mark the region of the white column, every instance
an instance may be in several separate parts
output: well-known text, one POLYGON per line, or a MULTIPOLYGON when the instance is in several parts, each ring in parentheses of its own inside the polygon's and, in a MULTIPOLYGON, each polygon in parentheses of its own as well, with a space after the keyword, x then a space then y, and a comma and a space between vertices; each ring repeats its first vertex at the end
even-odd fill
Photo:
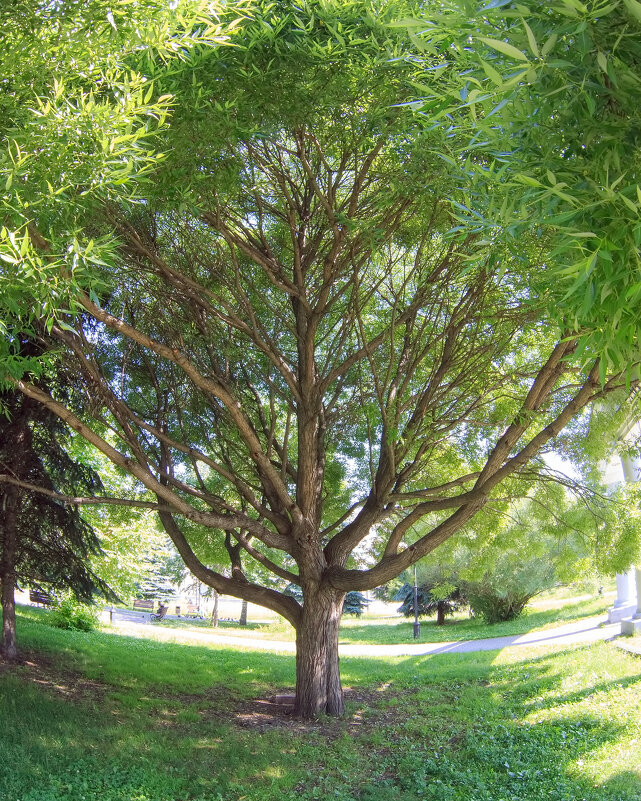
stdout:
POLYGON ((617 595, 613 606, 616 608, 630 604, 632 600, 632 570, 630 570, 625 573, 620 573, 616 575, 616 587, 617 595))
MULTIPOLYGON (((616 582, 617 596, 613 606, 608 613, 608 622, 617 622, 634 615, 637 607, 636 599, 641 597, 641 585, 635 579, 635 568, 630 568, 626 573, 616 574, 616 582)), ((636 482, 640 480, 641 472, 641 465, 638 460, 627 454, 619 454, 621 466, 625 483, 636 482)))
MULTIPOLYGON (((633 616, 631 620, 622 620, 622 634, 632 634, 641 629, 641 567, 636 567, 629 570, 629 575, 634 577, 634 585, 636 593, 636 598, 629 601, 633 616)), ((620 457, 625 483, 638 482, 641 477, 641 466, 638 459, 625 454, 621 454, 620 457)), ((618 577, 617 575, 617 599, 618 597, 618 577)))
POLYGON ((634 616, 635 619, 641 619, 641 568, 637 567, 634 571, 635 576, 636 594, 636 612, 634 616))
POLYGON ((636 612, 631 619, 622 620, 621 629, 623 635, 632 635, 641 631, 641 568, 637 568, 635 571, 635 577, 637 593, 636 612))
POLYGON ((626 483, 639 481, 640 473, 640 466, 637 459, 635 459, 626 454, 620 456, 624 477, 626 483))

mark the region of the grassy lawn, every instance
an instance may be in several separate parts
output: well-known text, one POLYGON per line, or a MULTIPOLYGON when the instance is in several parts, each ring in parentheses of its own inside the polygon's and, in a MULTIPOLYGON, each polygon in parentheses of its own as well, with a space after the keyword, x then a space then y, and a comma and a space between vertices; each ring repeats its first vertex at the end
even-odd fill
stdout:
MULTIPOLYGON (((543 630, 591 616, 604 614, 613 601, 608 597, 599 597, 574 602, 559 604, 547 608, 531 607, 515 620, 489 626, 480 619, 471 619, 465 611, 447 619, 445 626, 437 626, 434 619, 422 619, 420 642, 442 642, 525 634, 532 631, 543 630)), ((397 617, 353 617, 345 616, 342 620, 340 642, 358 644, 391 644, 413 642, 413 621, 397 617)), ((246 636, 285 641, 295 641, 293 628, 282 619, 269 623, 250 623, 244 628, 233 622, 221 622, 215 631, 217 635, 246 636)), ((212 631, 208 620, 165 620, 161 625, 187 631, 191 629, 212 631)))
POLYGON ((27 661, 13 668, 0 664, 0 794, 3 801, 310 801, 317 798, 344 801, 529 801, 638 801, 641 791, 641 660, 606 643, 564 651, 520 648, 501 652, 388 659, 343 659, 341 663, 349 703, 346 719, 300 724, 269 700, 276 692, 291 689, 294 677, 294 657, 224 647, 163 643, 100 632, 81 634, 49 628, 40 614, 22 612, 18 630, 27 661))
MULTIPOLYGON (((445 626, 437 626, 434 619, 421 620, 421 642, 442 642, 488 638, 524 634, 528 632, 543 630, 591 616, 603 614, 611 604, 610 599, 596 598, 563 605, 557 608, 547 609, 529 608, 519 617, 511 621, 489 625, 478 618, 471 618, 464 612, 447 619, 445 626)), ((401 620, 394 618, 384 621, 344 617, 341 628, 341 641, 353 643, 398 643, 413 641, 413 620, 401 620)))

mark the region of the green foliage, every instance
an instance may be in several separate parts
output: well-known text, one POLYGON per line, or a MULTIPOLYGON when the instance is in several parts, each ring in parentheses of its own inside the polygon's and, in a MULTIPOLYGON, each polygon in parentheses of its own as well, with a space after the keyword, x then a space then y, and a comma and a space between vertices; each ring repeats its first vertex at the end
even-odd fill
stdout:
POLYGON ((93 630, 98 626, 99 620, 96 608, 82 603, 72 594, 67 594, 57 600, 48 617, 48 622, 55 627, 70 630, 75 630, 88 632, 93 630))
MULTIPOLYGON (((15 562, 10 568, 19 583, 35 588, 43 585, 57 589, 71 589, 84 601, 90 600, 95 592, 114 598, 112 590, 91 568, 91 558, 100 555, 99 541, 95 531, 79 511, 77 506, 62 502, 55 497, 56 493, 74 497, 80 494, 95 495, 102 487, 99 476, 89 467, 74 458, 70 431, 57 416, 15 390, 0 391, 0 400, 4 413, 0 417, 0 474, 24 483, 28 486, 18 486, 0 480, 0 553, 4 552, 5 543, 10 535, 16 539, 15 562), (15 521, 10 523, 10 509, 14 503, 18 509, 15 521)), ((48 384, 64 396, 62 372, 57 378, 49 377, 48 384)), ((33 342, 22 341, 22 351, 37 350, 33 342)))
MULTIPOLYGON (((444 621, 445 616, 453 614, 465 601, 461 594, 460 589, 450 583, 446 587, 442 584, 435 585, 427 583, 422 583, 417 589, 417 601, 418 615, 422 617, 436 614, 444 621)), ((404 583, 394 597, 394 600, 401 601, 401 606, 397 609, 406 617, 413 617, 415 613, 414 604, 414 584, 404 583)))
MULTIPOLYGON (((528 602, 540 590, 536 589, 525 589, 522 583, 516 578, 512 583, 512 588, 507 588, 494 584, 490 584, 488 576, 488 583, 479 582, 465 585, 464 591, 472 613, 483 618, 487 624, 494 624, 509 621, 520 616, 528 602)), ((536 582, 533 582, 535 588, 536 582)))
POLYGON ((369 605, 369 601, 362 593, 353 591, 347 593, 344 600, 342 613, 345 615, 352 615, 359 618, 369 605))
POLYGON ((404 24, 426 69, 415 103, 420 113, 438 117, 462 143, 458 150, 441 153, 461 178, 465 199, 452 202, 461 224, 494 241, 507 238, 508 248, 519 248, 521 237, 534 233, 540 247, 537 294, 567 329, 585 332, 579 344, 580 352, 602 354, 602 380, 608 370, 629 369, 639 358, 636 322, 641 291, 639 260, 641 189, 638 137, 641 126, 641 54, 637 0, 565 2, 539 7, 497 2, 473 10, 468 2, 441 3, 436 14, 426 13, 404 24))
MULTIPOLYGON (((498 499, 478 516, 474 523, 419 564, 419 586, 432 589, 426 596, 426 603, 434 603, 439 591, 447 593, 455 588, 474 612, 492 624, 518 616, 532 597, 555 586, 624 571, 638 559, 641 531, 638 508, 638 486, 630 484, 609 493, 599 484, 562 486, 552 475, 544 480, 539 479, 526 490, 529 494, 520 501, 498 499)), ((511 491, 517 498, 524 493, 511 482, 502 491, 510 498, 511 491)))
POLYGON ((137 574, 133 582, 135 595, 140 598, 166 601, 174 597, 185 573, 184 564, 169 539, 156 530, 155 535, 147 544, 145 550, 138 554, 136 561, 137 574))
MULTIPOLYGON (((153 139, 166 122, 171 103, 171 92, 183 73, 190 73, 205 49, 226 43, 246 4, 220 6, 207 0, 145 0, 134 5, 128 0, 65 3, 63 8, 36 0, 21 3, 6 2, 0 10, 0 74, 4 75, 0 104, 0 202, 3 223, 0 233, 0 285, 3 301, 0 313, 0 333, 19 314, 23 329, 44 319, 49 332, 54 323, 68 328, 67 313, 79 311, 76 296, 79 285, 96 297, 109 289, 97 271, 114 256, 114 239, 93 236, 82 229, 82 218, 98 204, 138 201, 153 169, 165 157, 153 139), (48 242, 43 253, 43 238, 28 226, 35 221, 48 242)), ((5 362, 0 381, 34 367, 21 357, 10 338, 0 340, 0 356, 5 362)))

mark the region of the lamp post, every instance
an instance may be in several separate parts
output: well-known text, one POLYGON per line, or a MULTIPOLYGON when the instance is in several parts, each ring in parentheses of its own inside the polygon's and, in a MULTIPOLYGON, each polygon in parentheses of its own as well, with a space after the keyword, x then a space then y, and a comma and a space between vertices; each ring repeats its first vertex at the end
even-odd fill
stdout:
POLYGON ((420 625, 418 613, 418 597, 417 574, 417 570, 415 565, 414 568, 414 591, 413 595, 414 615, 414 622, 413 631, 414 639, 418 639, 420 636, 420 625))

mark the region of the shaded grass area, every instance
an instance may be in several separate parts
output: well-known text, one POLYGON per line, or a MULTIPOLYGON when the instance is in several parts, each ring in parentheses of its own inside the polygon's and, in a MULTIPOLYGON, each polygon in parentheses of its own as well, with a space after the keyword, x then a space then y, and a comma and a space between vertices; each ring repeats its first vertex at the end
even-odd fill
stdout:
POLYGON ((293 685, 295 664, 292 656, 155 642, 103 633, 82 634, 53 629, 31 618, 21 616, 19 633, 26 660, 21 666, 0 666, 0 798, 12 801, 232 801, 338 799, 342 801, 529 801, 538 797, 558 801, 637 801, 641 794, 641 660, 605 643, 568 651, 524 649, 474 654, 386 659, 342 659, 348 710, 346 719, 301 723, 264 699, 293 685))

